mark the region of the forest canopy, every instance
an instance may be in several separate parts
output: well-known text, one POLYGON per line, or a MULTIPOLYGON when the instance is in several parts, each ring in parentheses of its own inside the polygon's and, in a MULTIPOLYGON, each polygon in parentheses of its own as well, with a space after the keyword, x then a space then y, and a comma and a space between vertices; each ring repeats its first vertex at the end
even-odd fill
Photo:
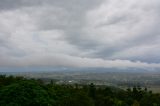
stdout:
POLYGON ((92 83, 88 85, 77 85, 79 84, 71 85, 66 84, 59 85, 61 84, 56 84, 52 81, 48 84, 43 83, 43 81, 34 79, 28 79, 21 77, 16 77, 10 76, 6 77, 5 75, 0 75, 0 106, 160 106, 160 94, 155 94, 151 92, 153 91, 148 91, 147 88, 141 88, 140 86, 136 86, 132 88, 128 88, 127 90, 123 90, 118 88, 106 86, 105 87, 101 87, 97 86, 92 83))

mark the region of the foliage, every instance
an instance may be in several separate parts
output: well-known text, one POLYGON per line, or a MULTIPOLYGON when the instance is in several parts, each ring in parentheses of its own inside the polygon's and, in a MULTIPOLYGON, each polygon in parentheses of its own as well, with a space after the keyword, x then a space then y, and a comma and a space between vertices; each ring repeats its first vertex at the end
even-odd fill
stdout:
POLYGON ((147 90, 147 88, 142 88, 138 86, 132 87, 134 88, 129 88, 126 90, 118 89, 120 88, 111 87, 105 86, 107 87, 99 87, 95 85, 92 83, 89 85, 77 85, 79 84, 71 85, 60 85, 53 83, 53 81, 52 80, 50 84, 44 84, 43 81, 39 80, 31 79, 26 79, 22 77, 16 77, 10 76, 6 77, 5 75, 0 75, 0 106, 160 106, 160 94, 154 94, 150 91, 147 90))

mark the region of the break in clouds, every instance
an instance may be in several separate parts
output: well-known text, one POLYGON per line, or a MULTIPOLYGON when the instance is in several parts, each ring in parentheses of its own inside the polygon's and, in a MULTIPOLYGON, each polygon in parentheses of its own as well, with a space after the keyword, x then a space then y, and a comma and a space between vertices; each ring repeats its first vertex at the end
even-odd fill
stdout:
POLYGON ((111 68, 109 67, 122 68, 160 68, 160 4, 160 0, 0 0, 0 67, 35 67, 42 66, 49 67, 47 66, 58 67, 98 67, 111 68))

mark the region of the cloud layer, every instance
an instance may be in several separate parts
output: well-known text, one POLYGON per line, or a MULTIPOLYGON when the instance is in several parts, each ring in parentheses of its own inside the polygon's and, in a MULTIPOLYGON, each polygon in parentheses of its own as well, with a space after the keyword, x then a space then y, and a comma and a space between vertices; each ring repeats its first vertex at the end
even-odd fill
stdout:
POLYGON ((132 68, 130 67, 139 68, 160 68, 160 29, 160 1, 158 0, 121 0, 92 0, 92 2, 89 0, 36 0, 32 1, 24 0, 0 0, 0 63, 0 67, 27 67, 34 66, 77 67, 101 67, 132 68))

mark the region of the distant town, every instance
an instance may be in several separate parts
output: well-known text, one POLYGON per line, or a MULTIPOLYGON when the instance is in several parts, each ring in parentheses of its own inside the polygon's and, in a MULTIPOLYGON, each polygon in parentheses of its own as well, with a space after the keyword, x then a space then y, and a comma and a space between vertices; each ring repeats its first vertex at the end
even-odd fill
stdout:
POLYGON ((135 73, 127 72, 96 72, 84 71, 86 72, 78 71, 63 71, 59 72, 54 71, 56 72, 4 72, 2 73, 1 71, 1 74, 4 74, 8 76, 11 75, 18 76, 22 76, 26 78, 34 78, 39 79, 46 83, 50 83, 52 81, 57 84, 88 84, 93 83, 96 85, 105 86, 103 85, 111 86, 120 87, 118 88, 126 89, 129 87, 139 86, 144 87, 146 87, 154 92, 159 93, 160 91, 160 73, 158 72, 133 72, 135 73))

